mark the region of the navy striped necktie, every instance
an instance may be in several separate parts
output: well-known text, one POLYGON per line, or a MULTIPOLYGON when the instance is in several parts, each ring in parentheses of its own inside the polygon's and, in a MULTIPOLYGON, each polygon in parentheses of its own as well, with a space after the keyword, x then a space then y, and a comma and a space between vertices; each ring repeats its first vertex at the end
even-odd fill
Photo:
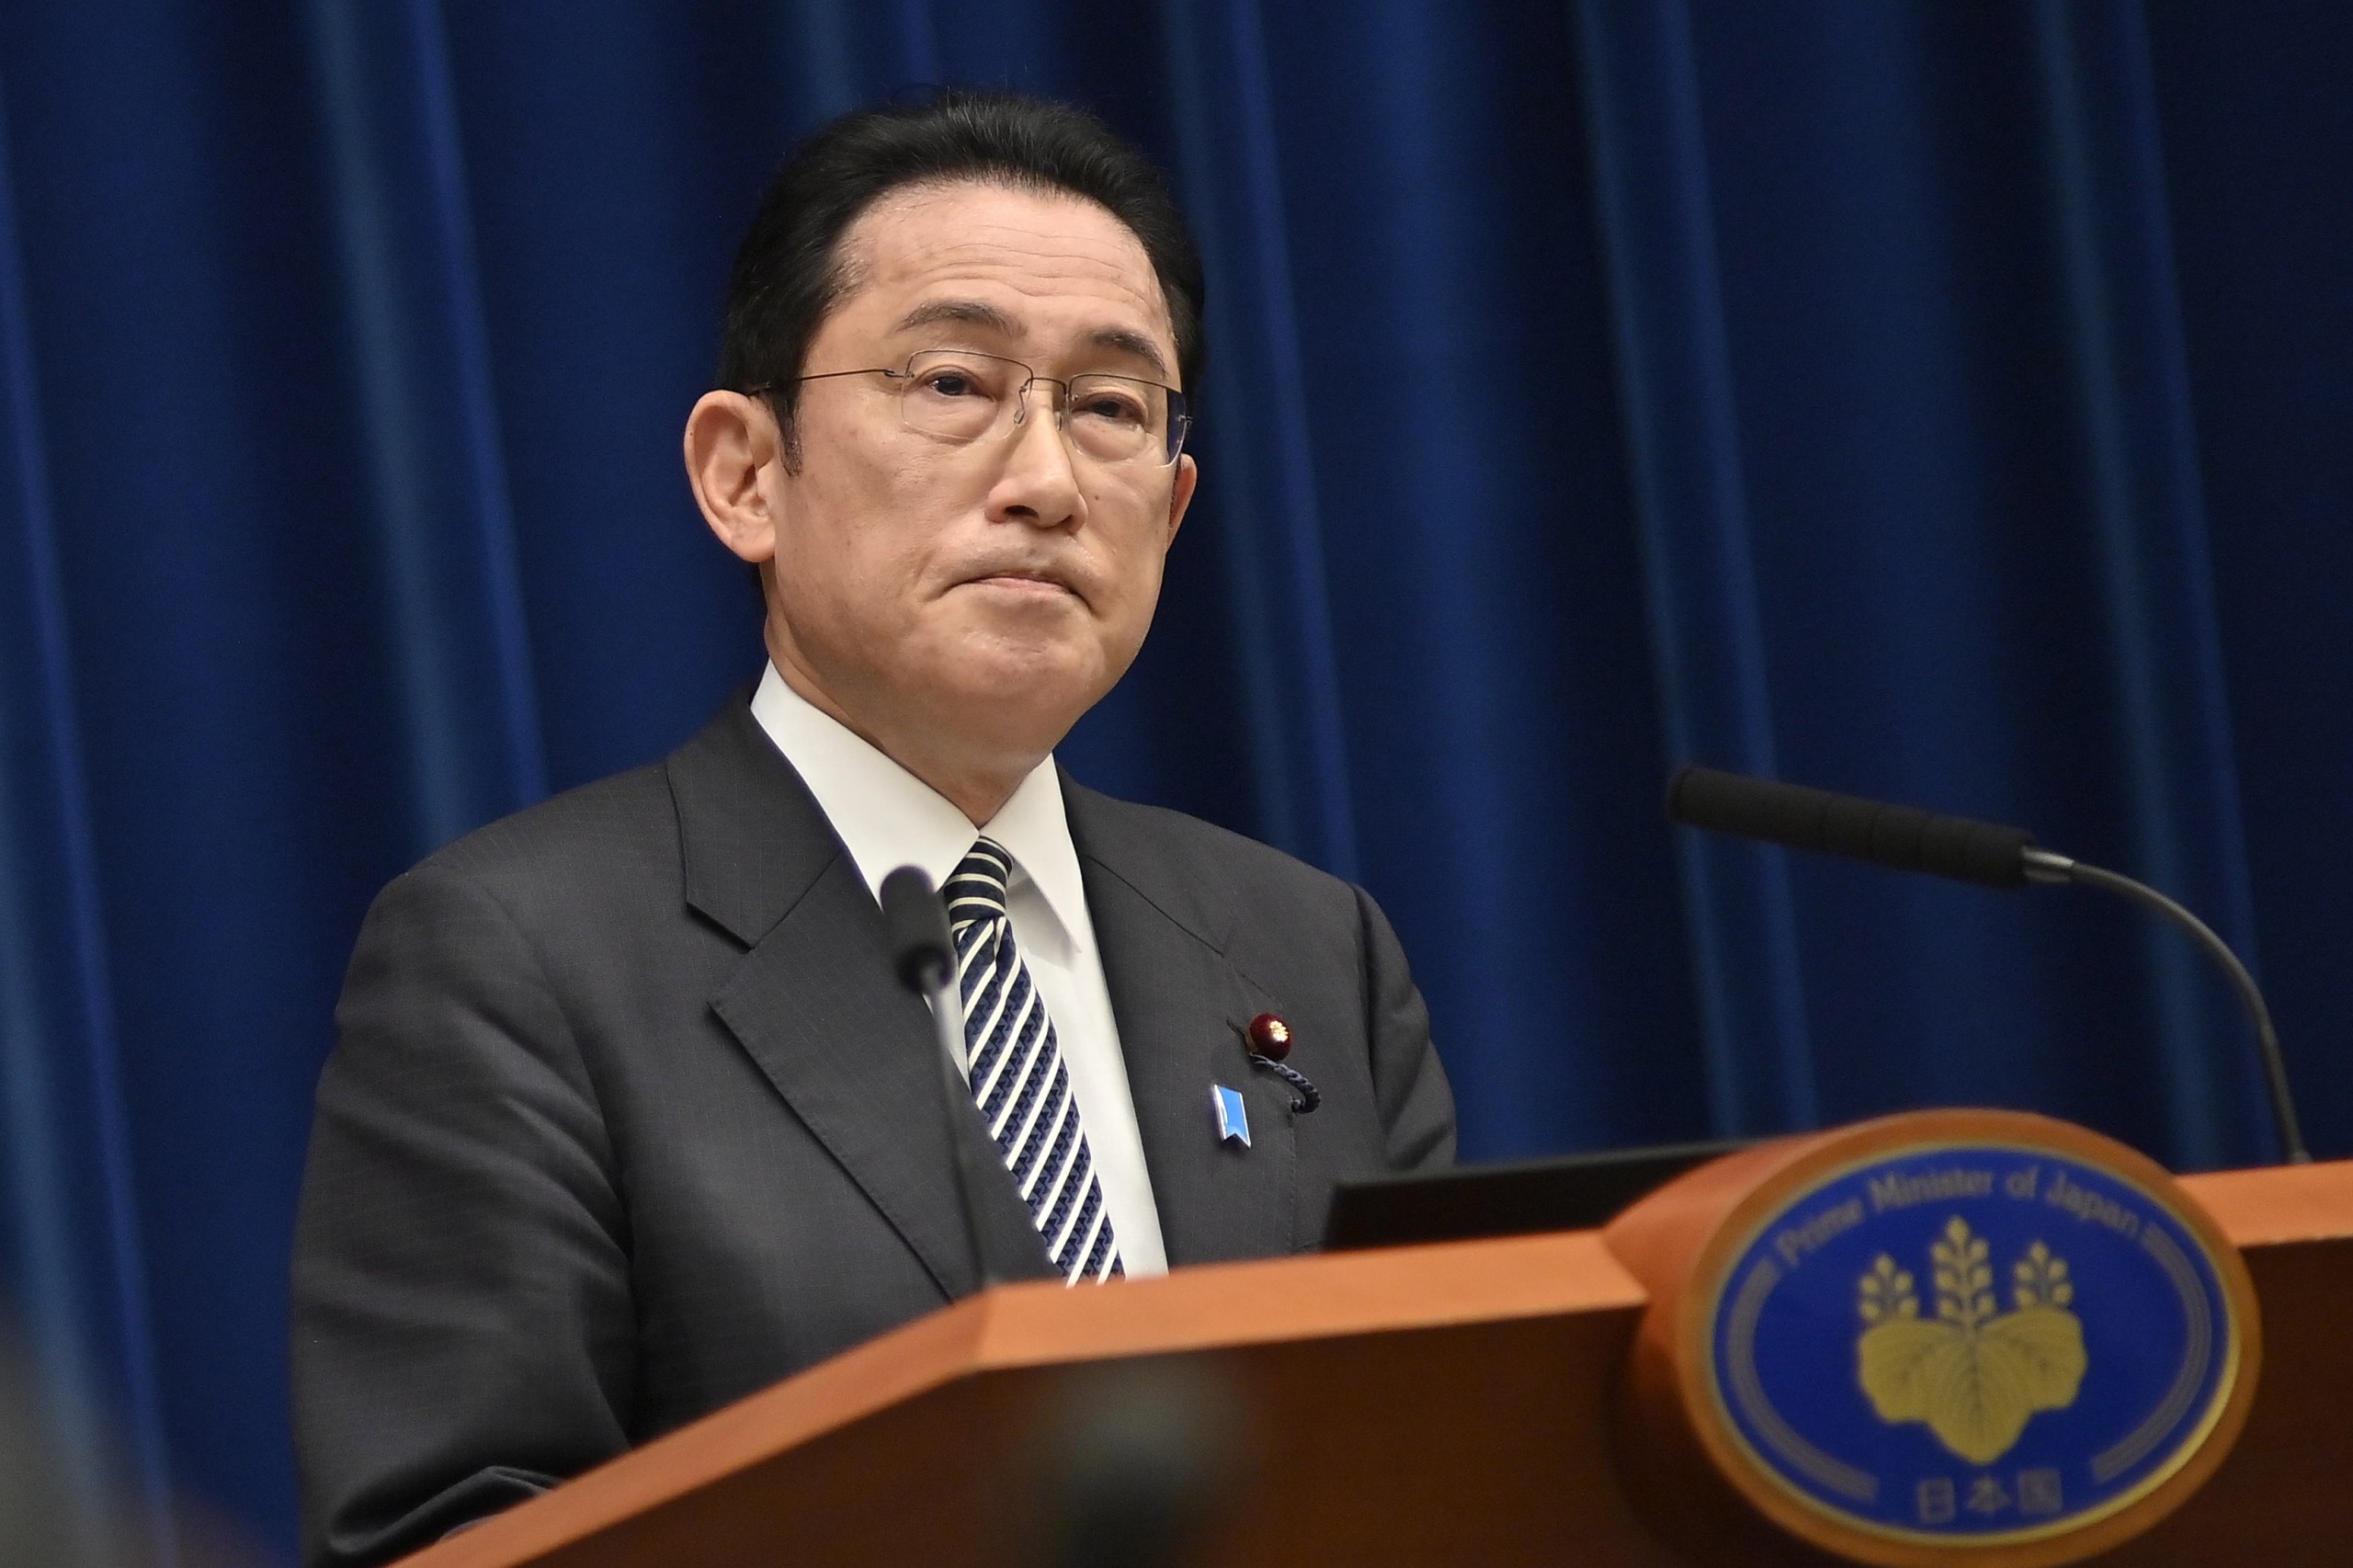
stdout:
POLYGON ((1015 943, 1006 905, 1011 860, 1003 847, 983 835, 942 888, 957 949, 970 1088, 1058 1271, 1068 1283, 1117 1277, 1124 1271, 1051 1017, 1015 943))

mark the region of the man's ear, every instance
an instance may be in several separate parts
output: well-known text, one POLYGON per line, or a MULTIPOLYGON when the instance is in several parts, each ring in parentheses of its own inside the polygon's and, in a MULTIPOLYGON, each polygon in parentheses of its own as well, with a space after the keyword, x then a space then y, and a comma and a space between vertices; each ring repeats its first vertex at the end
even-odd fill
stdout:
POLYGON ((1190 454, 1181 454, 1178 460, 1177 470, 1173 481, 1168 519, 1166 543, 1172 543, 1188 508, 1197 488, 1199 476, 1196 461, 1190 454))
POLYGON ((778 517, 773 513, 770 482, 782 461, 782 440, 773 414, 764 402, 730 390, 706 392, 691 410, 684 433, 684 456, 690 485, 705 519, 720 541, 741 559, 756 563, 774 558, 778 517))

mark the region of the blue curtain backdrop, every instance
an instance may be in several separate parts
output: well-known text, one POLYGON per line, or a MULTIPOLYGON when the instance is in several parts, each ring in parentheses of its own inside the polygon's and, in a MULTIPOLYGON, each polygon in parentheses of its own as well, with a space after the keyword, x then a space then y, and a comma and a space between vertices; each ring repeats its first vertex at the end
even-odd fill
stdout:
POLYGON ((1395 917, 1433 1007, 1473 1159, 1791 1128, 1927 1103, 2001 1103, 2073 1117, 2193 1168, 2273 1152, 2236 1017, 2186 945, 2133 912, 2064 892, 2014 898, 1670 835, 1655 806, 1665 769, 1695 759, 2029 824, 2053 846, 2148 878, 2201 910, 2262 972, 2320 1150, 2353 1151, 2347 971, 2353 956, 2353 8, 2337 4, 1667 0, 0 0, 0 1264, 9 1312, 54 1387, 96 1398, 61 1440, 91 1488, 191 1499, 291 1554, 282 1340, 288 1225, 339 971, 367 900, 396 870, 473 824, 674 746, 758 666, 751 596, 691 510, 676 434, 708 373, 729 249, 779 150, 826 116, 918 82, 1000 82, 1087 101, 1160 155, 1201 232, 1212 278, 1200 495, 1143 661, 1063 753, 1091 783, 1211 816, 1367 883, 1395 917))

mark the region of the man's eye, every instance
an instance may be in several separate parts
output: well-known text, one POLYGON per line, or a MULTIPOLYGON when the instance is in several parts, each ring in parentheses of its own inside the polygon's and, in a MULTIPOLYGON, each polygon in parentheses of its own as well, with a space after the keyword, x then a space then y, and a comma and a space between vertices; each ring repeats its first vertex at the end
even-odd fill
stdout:
POLYGON ((1142 408, 1133 401, 1118 395, 1098 393, 1090 395, 1074 410, 1089 417, 1124 424, 1139 423, 1144 417, 1142 408))
POLYGON ((970 374, 959 371, 945 371, 936 373, 927 378, 924 384, 926 390, 944 397, 956 398, 979 394, 983 390, 970 374))

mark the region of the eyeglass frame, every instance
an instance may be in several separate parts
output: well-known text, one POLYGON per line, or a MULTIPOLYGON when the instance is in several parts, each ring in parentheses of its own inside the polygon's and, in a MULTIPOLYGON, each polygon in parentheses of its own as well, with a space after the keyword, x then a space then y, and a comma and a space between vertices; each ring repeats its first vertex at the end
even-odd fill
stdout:
MULTIPOLYGON (((882 375, 895 384, 912 381, 914 360, 928 354, 961 354, 995 361, 1022 370, 1026 378, 1014 393, 1016 411, 1010 428, 1017 428, 1027 421, 1029 390, 1041 381, 1063 388, 1055 411, 1058 430, 1066 429, 1074 381, 1093 375, 1158 389, 1169 399, 1167 454, 1155 467, 1173 468, 1180 457, 1192 423, 1182 391, 1145 378, 1108 371, 1087 371, 1068 379, 1042 376, 1025 362, 981 350, 960 348, 927 348, 912 351, 902 368, 876 367, 806 374, 794 378, 791 384, 870 374, 882 375)), ((767 396, 778 389, 776 383, 761 383, 748 390, 751 396, 767 396)))

